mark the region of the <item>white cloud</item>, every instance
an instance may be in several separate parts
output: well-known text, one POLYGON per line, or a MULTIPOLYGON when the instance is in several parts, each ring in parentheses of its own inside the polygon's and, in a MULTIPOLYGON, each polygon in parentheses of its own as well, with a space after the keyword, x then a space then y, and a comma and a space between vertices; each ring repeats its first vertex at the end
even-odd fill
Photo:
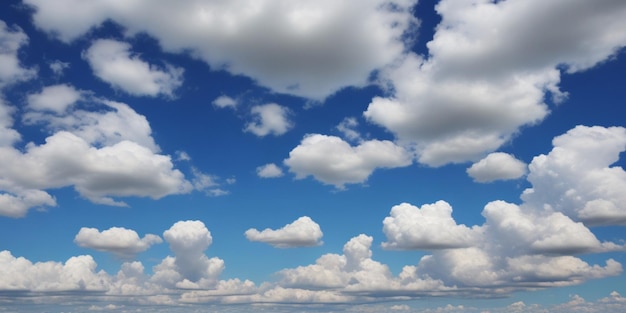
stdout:
POLYGON ((549 112, 544 100, 549 93, 558 101, 567 96, 558 89, 562 66, 570 73, 586 69, 610 57, 626 44, 626 10, 618 1, 597 5, 582 2, 574 4, 567 0, 552 1, 547 7, 541 0, 525 0, 466 2, 443 0, 435 7, 442 19, 435 32, 434 39, 427 44, 429 55, 426 59, 411 53, 402 60, 382 72, 382 80, 392 86, 392 96, 387 98, 375 97, 364 114, 367 119, 392 131, 399 139, 416 145, 420 163, 437 166, 448 163, 475 160, 486 153, 495 150, 510 139, 521 126, 540 122, 549 112))
POLYGON ((201 221, 179 221, 163 233, 163 237, 168 243, 175 256, 174 258, 166 259, 160 264, 161 268, 156 271, 155 276, 160 271, 166 271, 171 270, 180 275, 179 280, 175 282, 177 287, 192 289, 198 288, 201 286, 211 286, 217 283, 218 277, 224 269, 224 261, 216 257, 208 258, 203 252, 212 244, 212 237, 210 232, 201 221))
POLYGON ((28 95, 27 100, 29 109, 37 111, 50 111, 59 114, 64 113, 67 109, 81 98, 81 92, 77 90, 72 86, 64 84, 58 85, 45 87, 40 93, 32 94, 28 95))
POLYGON ((529 166, 528 181, 532 184, 532 188, 527 189, 522 196, 524 201, 538 207, 548 206, 551 210, 562 212, 574 219, 582 221, 588 224, 610 224, 617 225, 626 224, 626 192, 626 173, 622 167, 610 166, 619 159, 620 152, 626 151, 626 129, 619 127, 591 127, 579 126, 553 140, 554 149, 548 154, 535 157, 529 166))
POLYGON ((214 101, 211 103, 219 108, 236 108, 238 104, 236 100, 228 96, 222 95, 214 100, 214 101))
POLYGON ((73 40, 86 33, 89 29, 110 19, 124 26, 128 35, 145 32, 158 40, 163 49, 169 52, 188 52, 203 60, 215 69, 225 69, 234 75, 242 74, 275 91, 321 100, 346 86, 362 86, 367 84, 371 72, 384 66, 399 57, 407 48, 403 41, 403 34, 417 23, 411 12, 416 0, 371 0, 354 2, 288 0, 274 1, 242 0, 222 2, 206 1, 196 1, 193 6, 145 0, 132 1, 133 4, 98 0, 86 3, 64 0, 53 5, 47 1, 37 0, 26 0, 37 9, 32 20, 37 26, 67 42, 73 40), (72 10, 58 10, 59 7, 72 8, 72 10))
POLYGON ((507 180, 520 178, 526 174, 527 169, 527 165, 510 154, 499 152, 491 153, 478 162, 474 163, 471 167, 467 169, 467 173, 477 182, 484 183, 499 180, 507 180))
POLYGON ((290 110, 287 108, 274 103, 264 105, 254 106, 251 109, 251 113, 254 121, 247 124, 245 130, 261 137, 271 134, 278 136, 283 134, 293 127, 293 123, 289 119, 290 110))
POLYGON ((0 147, 11 146, 15 143, 21 140, 21 135, 17 131, 12 128, 14 123, 13 114, 16 110, 15 111, 15 107, 11 106, 5 102, 4 98, 0 94, 0 147))
POLYGON ((322 244, 321 239, 323 235, 319 225, 307 216, 303 216, 279 229, 275 230, 267 228, 262 231, 252 228, 247 230, 245 233, 246 238, 251 241, 267 243, 275 247, 282 248, 291 248, 298 247, 317 246, 322 244))
POLYGON ((419 208, 407 203, 403 203, 395 206, 391 209, 390 216, 385 218, 383 222, 383 230, 388 240, 381 245, 385 248, 394 249, 440 249, 466 247, 474 244, 477 238, 476 229, 471 229, 463 225, 457 225, 451 215, 452 211, 452 207, 445 201, 439 201, 433 204, 427 204, 419 208))
POLYGON ((154 244, 158 244, 163 241, 159 236, 151 234, 147 234, 141 239, 134 230, 118 227, 112 227, 101 232, 95 228, 82 227, 74 239, 74 242, 81 247, 88 248, 111 253, 123 258, 129 258, 133 257, 137 254, 146 250, 154 244))
POLYGON ((257 167, 256 172, 259 177, 264 178, 274 178, 283 176, 283 172, 282 169, 275 164, 274 163, 270 163, 262 166, 257 167))
POLYGON ((153 96, 163 95, 172 97, 174 90, 181 86, 183 82, 183 69, 166 64, 165 68, 160 68, 155 65, 147 63, 131 53, 131 47, 128 43, 107 39, 100 39, 93 42, 89 49, 84 52, 84 57, 90 65, 93 71, 95 76, 108 83, 115 88, 120 89, 130 94, 138 96, 153 96))
POLYGON ((53 262, 53 261, 33 263, 22 257, 14 257, 10 252, 5 250, 0 252, 0 274, 3 278, 0 282, 0 290, 9 291, 47 292, 92 291, 106 291, 108 286, 110 277, 102 271, 96 272, 97 265, 91 256, 85 255, 73 257, 69 258, 65 263, 53 262))
POLYGON ((22 67, 18 58, 18 51, 20 48, 28 43, 28 36, 18 27, 11 29, 5 22, 0 20, 0 90, 6 86, 17 82, 29 80, 36 75, 36 70, 22 67))
POLYGON ((358 131, 354 130, 358 125, 357 119, 353 117, 347 117, 336 127, 339 132, 341 132, 346 139, 354 141, 359 141, 361 140, 361 136, 358 131))
POLYGON ((302 179, 310 175, 321 182, 341 188, 348 183, 363 183, 372 173, 377 168, 392 168, 408 166, 412 163, 412 156, 403 148, 390 141, 381 141, 377 140, 365 141, 356 146, 352 146, 338 137, 318 134, 312 134, 304 137, 299 145, 289 153, 289 157, 283 161, 289 167, 289 171, 296 174, 296 179, 302 179))
POLYGON ((52 71, 54 75, 58 77, 62 76, 65 70, 69 68, 70 68, 70 63, 66 62, 63 62, 59 60, 56 60, 49 63, 50 70, 52 71))

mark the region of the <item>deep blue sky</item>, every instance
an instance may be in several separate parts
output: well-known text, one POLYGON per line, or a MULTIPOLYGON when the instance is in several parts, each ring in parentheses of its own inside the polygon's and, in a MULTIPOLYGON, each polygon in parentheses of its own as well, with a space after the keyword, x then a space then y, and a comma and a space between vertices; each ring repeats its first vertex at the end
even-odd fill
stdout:
POLYGON ((499 1, 298 1, 127 1, 23 1, 5 1, 0 6, 0 280, 0 311, 82 312, 87 310, 185 312, 209 309, 219 312, 285 311, 452 312, 569 312, 591 308, 592 312, 622 312, 626 306, 623 268, 626 233, 625 89, 626 6, 620 1, 499 1))

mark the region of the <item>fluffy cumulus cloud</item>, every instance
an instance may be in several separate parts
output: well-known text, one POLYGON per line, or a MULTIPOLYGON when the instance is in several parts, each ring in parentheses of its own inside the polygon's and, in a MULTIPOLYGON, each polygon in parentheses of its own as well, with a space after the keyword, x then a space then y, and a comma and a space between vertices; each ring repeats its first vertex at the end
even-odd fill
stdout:
POLYGON ((37 26, 68 42, 84 34, 90 29, 109 19, 124 26, 129 35, 145 32, 156 38, 165 50, 171 52, 186 51, 203 60, 215 69, 225 69, 234 74, 242 74, 275 91, 321 100, 346 86, 362 86, 367 83, 371 72, 384 66, 399 57, 407 49, 402 36, 417 23, 410 10, 418 1, 410 0, 369 0, 356 3, 328 0, 311 2, 286 0, 272 1, 241 0, 224 2, 204 1, 186 1, 187 5, 139 0, 129 2, 93 1, 83 3, 67 0, 54 4, 40 0, 25 0, 35 8, 34 21, 37 26), (72 7, 72 10, 58 10, 59 7, 72 7))
POLYGON ((304 137, 300 144, 289 153, 289 157, 283 161, 289 167, 289 171, 295 174, 297 179, 301 179, 310 176, 326 184, 334 185, 338 188, 343 188, 346 183, 364 183, 376 168, 393 168, 409 166, 412 162, 412 155, 403 148, 390 141, 371 140, 362 142, 356 146, 352 146, 347 142, 338 137, 318 134, 312 134, 304 137))
POLYGON ((274 163, 270 163, 265 165, 257 167, 256 172, 259 177, 264 178, 274 178, 283 176, 283 172, 281 168, 275 164, 274 163))
MULTIPOLYGON (((151 134, 151 128, 145 117, 138 114, 126 104, 106 100, 84 97, 82 92, 68 85, 57 85, 44 88, 41 92, 27 96, 28 106, 22 117, 24 124, 37 125, 52 133, 40 144, 28 143, 22 148, 13 147, 12 142, 20 138, 18 133, 0 148, 0 160, 4 165, 0 170, 0 200, 3 204, 0 214, 15 217, 22 217, 33 207, 55 206, 56 202, 47 190, 71 186, 82 196, 96 203, 123 206, 124 202, 118 201, 112 197, 141 196, 157 199, 167 195, 190 192, 194 187, 179 170, 175 169, 170 156, 159 154, 159 149, 151 134), (98 107, 99 111, 86 111, 76 103, 79 99, 93 107, 98 107), (19 170, 29 167, 29 171, 19 170)), ((0 109, 0 113, 5 112, 5 125, 11 127, 13 110, 4 104, 0 109)))
POLYGON ((101 232, 95 228, 82 227, 75 237, 74 242, 81 247, 93 249, 100 251, 109 252, 123 258, 130 258, 137 254, 146 250, 154 244, 158 244, 163 241, 159 236, 151 234, 147 234, 142 238, 133 230, 120 227, 113 227, 101 232))
POLYGON ((195 288, 211 286, 217 283, 218 277, 224 269, 224 261, 216 257, 208 258, 203 252, 212 244, 212 237, 210 232, 206 227, 202 221, 179 221, 163 233, 163 237, 168 243, 175 256, 164 259, 162 263, 158 265, 155 271, 155 276, 163 276, 176 287, 180 288, 195 289, 195 288))
POLYGON ((419 208, 409 204, 405 203, 395 206, 391 209, 390 216, 385 218, 383 222, 383 230, 388 240, 381 245, 385 248, 396 249, 437 249, 466 247, 474 243, 476 239, 476 231, 469 228, 463 225, 457 225, 451 215, 452 211, 452 207, 445 201, 439 201, 433 204, 427 204, 419 208))
POLYGON ((246 238, 251 241, 267 243, 275 247, 282 248, 304 247, 311 246, 317 246, 322 244, 321 239, 323 235, 320 226, 309 217, 307 216, 303 216, 279 229, 275 230, 267 228, 261 231, 253 228, 247 230, 245 233, 246 238))
POLYGON ((260 137, 262 137, 271 134, 278 136, 283 134, 293 127, 293 123, 289 119, 290 110, 287 108, 274 103, 266 104, 265 105, 253 106, 250 111, 253 117, 253 121, 247 124, 245 128, 245 132, 250 132, 260 137))
POLYGON ((491 153, 484 158, 477 162, 467 169, 467 173, 475 180, 473 181, 484 183, 499 180, 507 180, 520 178, 527 173, 527 165, 510 154, 499 152, 494 153, 491 153))
POLYGON ((72 86, 64 84, 56 85, 46 87, 39 93, 31 94, 27 96, 28 108, 34 111, 50 111, 59 114, 64 113, 68 108, 70 106, 76 102, 81 98, 81 92, 72 86))
POLYGON ((181 86, 183 81, 183 69, 169 65, 165 65, 164 68, 160 68, 155 65, 147 63, 131 53, 131 47, 128 43, 107 39, 100 39, 93 42, 91 46, 84 52, 84 57, 90 65, 93 71, 95 76, 108 83, 116 89, 120 89, 130 94, 140 96, 155 96, 160 95, 173 96, 174 90, 181 86))
POLYGON ((33 78, 37 72, 33 69, 29 69, 22 66, 18 57, 18 51, 20 48, 28 43, 28 36, 18 27, 9 27, 5 22, 0 20, 0 89, 6 86, 20 81, 24 81, 33 78))
POLYGON ((623 191, 626 187, 626 173, 623 168, 611 165, 619 160, 620 153, 626 150, 626 129, 619 127, 593 127, 579 126, 552 140, 554 147, 549 154, 536 156, 529 166, 530 171, 527 178, 533 187, 526 190, 522 197, 527 202, 539 207, 545 205, 553 210, 562 212, 574 219, 582 221, 588 224, 603 224, 622 225, 626 224, 626 195, 623 191))
POLYGON ((420 162, 433 166, 478 159, 481 155, 496 149, 511 138, 521 126, 540 122, 550 112, 544 100, 550 94, 556 103, 566 96, 558 87, 562 67, 569 73, 585 70, 608 58, 626 44, 626 8, 618 1, 607 1, 598 5, 582 1, 573 2, 566 0, 554 1, 547 5, 540 0, 480 1, 465 1, 443 0, 435 7, 442 19, 435 32, 433 40, 426 44, 430 55, 426 58, 410 53, 403 60, 383 71, 381 78, 393 87, 392 97, 375 97, 364 114, 367 119, 390 130, 401 140, 415 144, 420 162))

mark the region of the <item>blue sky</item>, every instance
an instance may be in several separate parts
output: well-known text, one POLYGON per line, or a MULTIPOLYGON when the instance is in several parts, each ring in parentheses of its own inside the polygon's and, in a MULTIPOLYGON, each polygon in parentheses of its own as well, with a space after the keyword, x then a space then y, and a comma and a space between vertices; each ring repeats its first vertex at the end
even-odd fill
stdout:
POLYGON ((626 261, 626 174, 623 153, 626 149, 625 89, 626 5, 621 1, 418 1, 413 0, 321 1, 147 1, 11 0, 0 6, 0 312, 259 312, 623 312, 626 305, 623 265, 626 261))

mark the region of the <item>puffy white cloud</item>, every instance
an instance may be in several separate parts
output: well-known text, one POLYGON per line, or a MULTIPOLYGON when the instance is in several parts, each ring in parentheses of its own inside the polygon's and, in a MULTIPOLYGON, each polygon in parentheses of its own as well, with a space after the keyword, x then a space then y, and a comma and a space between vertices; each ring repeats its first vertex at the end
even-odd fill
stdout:
POLYGON ((313 2, 288 0, 274 1, 242 0, 222 2, 206 1, 187 1, 177 4, 144 0, 137 0, 129 2, 93 1, 86 3, 68 0, 53 5, 47 1, 37 0, 27 0, 36 10, 33 19, 37 26, 67 42, 75 39, 94 27, 109 19, 124 26, 128 35, 144 32, 156 38, 165 51, 172 52, 188 52, 206 62, 214 69, 225 69, 231 73, 245 75, 276 92, 285 93, 321 100, 346 86, 362 86, 367 84, 371 72, 384 66, 399 57, 406 49, 402 36, 417 23, 411 12, 416 0, 369 0, 356 3, 327 0, 313 2), (73 10, 58 10, 59 6, 73 10))
POLYGON ((145 251, 154 244, 158 244, 163 241, 159 236, 151 234, 147 234, 141 239, 134 230, 118 227, 112 227, 101 232, 95 228, 82 227, 75 237, 74 242, 81 247, 93 249, 100 251, 109 252, 121 257, 126 258, 132 257, 138 253, 145 251))
POLYGON ((262 166, 257 167, 256 172, 259 177, 264 178, 274 178, 283 176, 283 172, 282 169, 275 164, 274 163, 270 163, 262 166))
POLYGON ((553 210, 562 212, 570 217, 590 224, 626 224, 626 195, 623 191, 626 187, 626 173, 623 168, 611 165, 617 161, 621 152, 626 150, 626 129, 619 127, 593 127, 579 126, 553 140, 554 149, 548 154, 535 157, 529 166, 530 171, 527 178, 533 187, 526 190, 522 196, 524 201, 538 207, 546 206, 553 210))
POLYGON ((440 249, 466 247, 474 244, 477 236, 477 228, 471 229, 464 225, 457 225, 451 215, 452 211, 452 207, 445 201, 439 201, 433 204, 427 204, 419 208, 407 203, 403 203, 395 206, 391 209, 390 215, 383 220, 383 230, 388 240, 381 245, 385 248, 396 249, 440 249))
POLYGON ((90 65, 93 71, 95 76, 108 83, 115 88, 120 89, 130 94, 140 96, 154 96, 163 95, 172 97, 174 90, 181 86, 183 82, 183 69, 166 64, 165 68, 160 68, 155 65, 147 63, 131 53, 131 47, 128 43, 107 39, 100 39, 93 42, 91 46, 84 52, 84 57, 90 65))
POLYGON ((313 246, 317 246, 322 244, 321 239, 323 235, 319 225, 307 216, 303 216, 279 229, 275 230, 267 228, 262 231, 252 228, 247 230, 245 233, 246 238, 251 241, 262 242, 267 243, 275 247, 282 248, 287 248, 313 246))
POLYGON ((348 183, 363 183, 372 173, 377 168, 392 168, 408 166, 412 163, 412 156, 403 148, 390 141, 371 140, 362 142, 356 146, 352 146, 347 142, 338 137, 318 134, 312 134, 304 137, 299 145, 289 153, 289 157, 283 161, 289 167, 289 171, 296 174, 296 179, 302 179, 310 175, 321 182, 341 188, 348 183))
POLYGON ((488 152, 495 150, 512 137, 521 126, 539 122, 549 113, 544 98, 551 93, 555 101, 563 100, 566 95, 558 89, 562 66, 569 72, 584 70, 610 57, 626 44, 626 8, 617 1, 595 5, 581 1, 573 3, 567 0, 552 1, 547 7, 541 0, 479 1, 463 1, 443 0, 435 7, 442 19, 435 32, 433 40, 427 43, 429 54, 427 60, 412 53, 381 73, 382 79, 392 85, 392 96, 385 98, 375 97, 364 114, 367 119, 392 131, 399 139, 416 145, 420 162, 433 166, 476 159, 488 152))
POLYGON ((14 107, 5 102, 4 98, 0 94, 0 147, 11 146, 15 143, 21 140, 21 136, 16 130, 12 128, 14 123, 13 115, 15 111, 16 111, 14 107))
POLYGON ((165 273, 169 272, 175 280, 176 286, 180 288, 192 289, 214 285, 224 268, 224 261, 216 257, 208 258, 203 252, 212 244, 212 237, 210 232, 201 221, 179 221, 163 233, 163 237, 168 243, 175 256, 174 258, 166 258, 155 271, 155 276, 159 273, 165 273), (180 277, 175 277, 177 273, 180 277))
POLYGON ((22 257, 14 257, 10 252, 5 250, 0 252, 0 273, 3 278, 0 282, 0 290, 7 291, 34 292, 42 292, 89 291, 106 291, 110 282, 110 277, 103 271, 96 272, 97 265, 91 256, 83 255, 69 258, 65 263, 56 262, 52 261, 33 263, 22 257))
POLYGON ((47 206, 56 206, 57 204, 55 199, 51 195, 46 192, 41 190, 28 189, 26 190, 22 190, 14 191, 13 194, 5 193, 0 193, 0 215, 17 218, 25 216, 29 209, 38 207, 41 208, 47 206))
POLYGON ((477 162, 467 169, 467 173, 475 180, 473 181, 484 183, 499 180, 507 180, 520 178, 526 174, 527 169, 527 165, 510 154, 499 152, 491 153, 484 158, 477 162))
POLYGON ((27 100, 29 109, 37 111, 50 111, 59 114, 64 113, 68 108, 81 98, 81 92, 69 85, 61 84, 62 85, 57 85, 45 87, 40 93, 32 94, 28 95, 27 100))
POLYGON ((211 103, 219 108, 228 108, 226 107, 232 108, 236 108, 238 104, 236 100, 228 96, 222 95, 214 100, 214 101, 211 103))
POLYGON ((250 109, 253 116, 253 121, 247 124, 245 128, 245 132, 250 132, 260 137, 261 137, 271 134, 278 136, 283 134, 293 127, 293 123, 289 120, 288 116, 291 111, 287 108, 274 103, 269 104, 254 106, 250 109))
POLYGON ((18 27, 10 28, 5 22, 0 20, 0 89, 6 86, 14 83, 31 79, 36 75, 36 70, 22 67, 17 55, 20 48, 28 43, 29 37, 18 27))

